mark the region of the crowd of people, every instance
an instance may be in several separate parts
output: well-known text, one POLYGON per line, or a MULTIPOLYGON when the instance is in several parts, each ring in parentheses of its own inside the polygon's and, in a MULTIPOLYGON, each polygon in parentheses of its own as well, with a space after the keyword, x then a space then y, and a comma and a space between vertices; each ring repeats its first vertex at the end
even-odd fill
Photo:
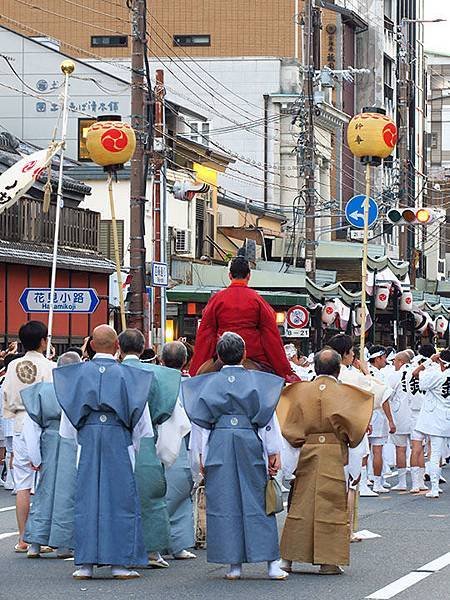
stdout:
POLYGON ((419 352, 374 346, 367 349, 365 362, 359 363, 351 336, 337 334, 315 356, 304 357, 292 343, 283 345, 272 313, 261 298, 247 287, 251 272, 245 259, 239 257, 230 263, 230 287, 215 295, 206 308, 194 350, 185 340, 164 344, 159 357, 146 347, 143 334, 132 328, 118 334, 107 324, 97 327, 82 348, 70 348, 59 357, 45 358, 47 328, 41 321, 27 321, 18 332, 22 353, 12 344, 2 356, 0 443, 1 485, 15 494, 19 539, 13 550, 34 558, 54 551, 59 558, 75 557, 75 579, 92 579, 96 567, 110 567, 113 579, 139 578, 139 567, 168 568, 170 559, 195 560, 195 513, 204 534, 205 524, 195 507, 193 489, 204 486, 206 510, 206 549, 208 562, 229 565, 225 578, 240 579, 244 563, 266 562, 269 579, 286 580, 295 562, 319 565, 320 575, 340 574, 350 560, 350 542, 361 540, 353 530, 357 494, 370 497, 401 490, 437 499, 445 482, 440 471, 449 454, 450 422, 450 349, 439 352, 429 343, 419 347, 419 352), (287 494, 287 515, 279 538, 276 515, 283 511, 287 494), (392 467, 398 474, 398 484, 391 488, 392 467))

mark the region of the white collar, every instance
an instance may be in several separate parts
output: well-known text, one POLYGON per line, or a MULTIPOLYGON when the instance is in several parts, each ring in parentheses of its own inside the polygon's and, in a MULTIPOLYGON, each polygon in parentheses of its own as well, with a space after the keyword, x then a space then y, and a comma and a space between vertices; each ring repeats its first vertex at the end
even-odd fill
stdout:
POLYGON ((122 360, 122 362, 124 362, 128 360, 138 360, 140 363, 140 358, 133 354, 128 354, 130 355, 126 355, 122 360))
POLYGON ((240 368, 244 369, 243 365, 241 364, 237 365, 225 365, 221 368, 223 369, 230 368, 240 368))
POLYGON ((103 359, 116 360, 114 356, 110 354, 106 353, 101 353, 99 352, 94 355, 93 359, 103 359))

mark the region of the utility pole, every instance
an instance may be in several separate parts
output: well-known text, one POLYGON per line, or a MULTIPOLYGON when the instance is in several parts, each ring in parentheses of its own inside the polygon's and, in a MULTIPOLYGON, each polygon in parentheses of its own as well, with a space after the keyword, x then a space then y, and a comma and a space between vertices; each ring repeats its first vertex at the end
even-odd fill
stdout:
POLYGON ((131 9, 132 38, 131 77, 131 124, 136 133, 136 149, 131 161, 130 192, 130 273, 131 277, 129 311, 129 326, 134 327, 142 331, 147 338, 148 333, 145 326, 145 263, 146 257, 144 233, 145 203, 144 156, 144 133, 146 129, 144 119, 144 57, 146 33, 145 28, 145 0, 131 0, 131 9))
POLYGON ((299 166, 303 173, 305 182, 305 272, 311 279, 315 281, 316 267, 315 211, 315 153, 314 120, 315 107, 314 100, 314 81, 315 75, 314 52, 314 31, 317 24, 313 7, 313 0, 305 0, 305 9, 304 60, 304 87, 306 94, 306 101, 307 119, 305 124, 307 133, 304 137, 305 144, 302 150, 302 157, 305 164, 299 166))
MULTIPOLYGON (((166 174, 164 154, 165 148, 164 130, 165 126, 164 98, 165 94, 163 70, 159 69, 156 72, 156 82, 154 92, 155 104, 154 142, 153 163, 154 177, 152 214, 153 218, 153 263, 166 263, 166 237, 165 233, 166 221, 166 174)), ((152 303, 152 331, 158 343, 162 345, 165 340, 165 325, 166 317, 165 310, 166 306, 165 287, 155 287, 153 288, 152 303)))
MULTIPOLYGON (((398 76, 397 93, 398 121, 398 125, 399 136, 397 148, 399 163, 399 201, 402 206, 409 206, 410 202, 409 171, 409 62, 408 39, 408 22, 403 18, 399 27, 398 76)), ((399 258, 403 260, 408 260, 408 230, 407 226, 402 226, 399 231, 399 258)))

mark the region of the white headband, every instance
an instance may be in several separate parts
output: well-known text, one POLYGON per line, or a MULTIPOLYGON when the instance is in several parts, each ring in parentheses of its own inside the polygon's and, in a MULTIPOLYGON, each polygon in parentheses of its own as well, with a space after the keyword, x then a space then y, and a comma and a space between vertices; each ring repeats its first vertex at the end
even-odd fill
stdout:
POLYGON ((369 360, 371 360, 375 358, 380 357, 386 354, 387 353, 383 350, 379 350, 381 351, 378 351, 373 354, 368 353, 370 354, 368 356, 369 360))

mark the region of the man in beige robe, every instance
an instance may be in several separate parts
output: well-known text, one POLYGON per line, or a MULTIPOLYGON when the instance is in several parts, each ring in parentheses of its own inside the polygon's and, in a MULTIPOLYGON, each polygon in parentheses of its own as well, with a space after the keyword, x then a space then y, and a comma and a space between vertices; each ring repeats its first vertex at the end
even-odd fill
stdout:
POLYGON ((302 382, 293 384, 284 392, 282 401, 289 404, 287 416, 281 425, 283 436, 293 448, 301 448, 290 506, 283 532, 280 546, 284 569, 290 571, 293 561, 321 565, 321 574, 340 574, 342 570, 339 565, 349 565, 350 531, 344 468, 348 461, 348 448, 354 448, 361 442, 371 419, 373 404, 373 395, 356 387, 338 382, 341 364, 340 355, 330 348, 316 354, 315 361, 316 379, 312 382, 302 382))

